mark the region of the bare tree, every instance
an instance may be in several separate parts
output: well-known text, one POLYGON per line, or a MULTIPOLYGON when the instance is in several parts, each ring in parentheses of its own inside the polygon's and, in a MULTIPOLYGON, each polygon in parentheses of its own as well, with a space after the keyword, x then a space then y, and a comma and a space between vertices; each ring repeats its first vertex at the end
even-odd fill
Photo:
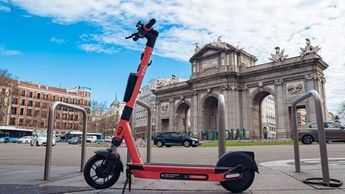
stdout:
POLYGON ((91 122, 89 126, 89 129, 90 131, 99 132, 104 129, 106 129, 107 122, 106 118, 107 108, 106 102, 104 102, 92 101, 91 104, 90 117, 91 115, 91 122))
POLYGON ((345 119, 345 102, 343 102, 340 106, 340 108, 338 112, 339 117, 338 115, 338 117, 342 118, 340 119, 345 119))
POLYGON ((7 120, 10 109, 11 99, 12 95, 16 90, 16 86, 17 82, 16 81, 12 79, 12 75, 6 70, 1 70, 0 68, 0 125, 7 125, 7 120))

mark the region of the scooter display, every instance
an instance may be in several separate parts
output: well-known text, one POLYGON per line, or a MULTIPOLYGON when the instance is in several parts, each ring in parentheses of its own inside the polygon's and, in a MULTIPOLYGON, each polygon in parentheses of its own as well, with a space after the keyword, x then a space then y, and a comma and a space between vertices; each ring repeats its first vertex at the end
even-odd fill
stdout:
POLYGON ((124 169, 120 156, 117 152, 117 147, 125 140, 131 160, 126 166, 126 181, 123 188, 123 193, 128 185, 131 191, 131 180, 132 176, 137 178, 152 179, 180 180, 193 181, 200 181, 219 182, 227 190, 236 193, 244 191, 250 187, 255 177, 255 172, 259 172, 255 161, 253 152, 232 152, 224 154, 218 161, 216 165, 185 164, 163 163, 144 163, 139 154, 134 141, 129 124, 129 120, 131 116, 143 79, 148 67, 151 63, 150 59, 159 33, 152 28, 156 21, 155 19, 151 19, 148 23, 144 24, 140 22, 136 23, 137 32, 126 38, 127 39, 132 38, 134 42, 144 37, 147 40, 145 49, 141 57, 141 61, 136 73, 130 73, 124 97, 124 101, 126 104, 112 140, 111 148, 104 150, 96 151, 94 156, 89 159, 84 168, 84 177, 87 183, 92 187, 96 189, 103 189, 108 188, 117 182, 124 169))

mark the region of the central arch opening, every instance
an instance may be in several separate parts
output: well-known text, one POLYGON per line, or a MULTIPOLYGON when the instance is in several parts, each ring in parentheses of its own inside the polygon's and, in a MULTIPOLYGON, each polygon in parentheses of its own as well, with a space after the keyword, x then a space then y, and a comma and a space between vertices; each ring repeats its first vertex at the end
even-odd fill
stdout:
POLYGON ((254 96, 252 107, 252 125, 251 136, 252 138, 263 139, 275 139, 277 136, 276 117, 275 110, 275 106, 276 104, 274 96, 269 92, 265 91, 260 92, 254 96))
POLYGON ((178 107, 176 113, 177 113, 176 124, 176 131, 185 132, 186 134, 189 130, 190 132, 190 108, 188 104, 186 103, 181 103, 178 107))
POLYGON ((218 100, 217 98, 213 96, 209 96, 204 100, 203 107, 204 126, 204 130, 216 130, 217 128, 217 120, 218 104, 218 100))

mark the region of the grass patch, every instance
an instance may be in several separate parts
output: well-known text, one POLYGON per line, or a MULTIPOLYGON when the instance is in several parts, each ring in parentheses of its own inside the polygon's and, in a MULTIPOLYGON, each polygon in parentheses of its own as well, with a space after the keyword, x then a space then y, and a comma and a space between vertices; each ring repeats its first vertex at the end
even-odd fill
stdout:
MULTIPOLYGON (((274 145, 292 145, 293 143, 293 141, 291 140, 287 141, 282 141, 270 142, 248 141, 228 141, 226 142, 226 146, 257 146, 274 145)), ((207 142, 201 142, 203 143, 199 146, 202 147, 218 147, 218 141, 205 141, 207 142)))

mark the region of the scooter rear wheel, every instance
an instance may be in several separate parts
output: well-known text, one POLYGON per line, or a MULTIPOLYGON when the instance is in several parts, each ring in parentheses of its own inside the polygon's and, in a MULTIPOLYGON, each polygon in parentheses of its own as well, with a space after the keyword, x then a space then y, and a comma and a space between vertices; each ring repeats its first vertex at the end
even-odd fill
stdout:
POLYGON ((84 168, 84 177, 87 183, 92 187, 96 189, 105 189, 110 187, 116 183, 119 178, 121 171, 122 171, 121 166, 113 166, 109 172, 105 170, 110 159, 103 156, 97 155, 95 155, 89 159, 84 168))
POLYGON ((234 167, 240 164, 242 164, 243 165, 245 170, 243 171, 242 176, 238 179, 237 179, 221 182, 220 183, 225 189, 232 192, 233 193, 241 193, 241 192, 246 190, 250 187, 254 180, 255 174, 254 170, 250 169, 250 167, 246 165, 249 163, 247 161, 253 159, 248 156, 244 154, 235 154, 229 153, 224 157, 223 157, 218 161, 217 166, 222 167, 234 167))

